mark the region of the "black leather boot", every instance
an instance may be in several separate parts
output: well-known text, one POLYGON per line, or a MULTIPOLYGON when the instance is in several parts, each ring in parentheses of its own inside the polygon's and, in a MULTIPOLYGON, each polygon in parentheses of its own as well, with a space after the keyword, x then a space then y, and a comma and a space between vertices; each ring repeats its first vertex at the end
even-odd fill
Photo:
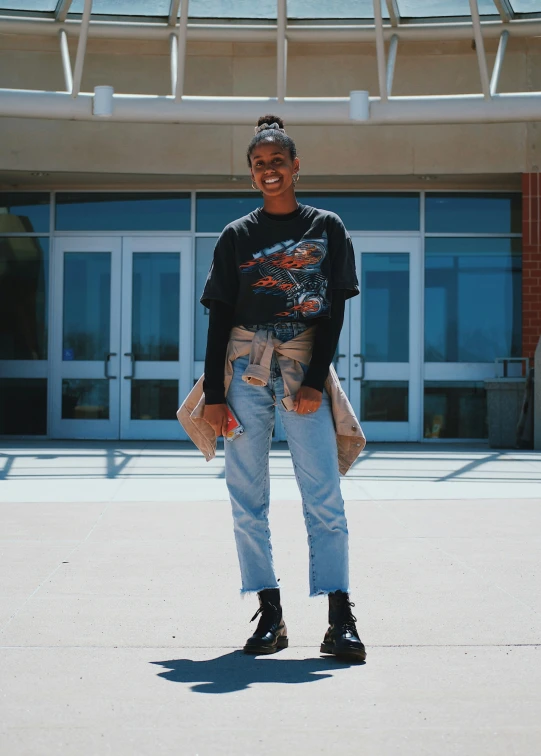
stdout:
POLYGON ((247 640, 243 650, 248 654, 271 654, 288 646, 287 629, 283 620, 279 589, 266 589, 258 592, 260 607, 250 621, 254 621, 258 615, 261 615, 257 628, 252 636, 247 640))
POLYGON ((349 599, 349 595, 341 591, 337 591, 329 594, 329 628, 320 647, 321 653, 332 654, 342 659, 353 661, 364 661, 366 657, 366 650, 358 635, 355 623, 356 619, 352 613, 351 609, 354 605, 349 599))

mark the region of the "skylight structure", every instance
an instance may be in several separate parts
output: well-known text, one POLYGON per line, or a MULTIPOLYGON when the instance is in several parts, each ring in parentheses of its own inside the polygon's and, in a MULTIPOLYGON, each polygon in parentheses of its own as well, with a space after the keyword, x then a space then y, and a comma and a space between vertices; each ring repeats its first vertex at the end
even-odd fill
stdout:
POLYGON ((0 33, 58 36, 65 81, 65 92, 0 89, 0 116, 87 119, 106 117, 127 122, 252 123, 264 106, 276 108, 292 123, 350 124, 356 121, 372 124, 488 122, 541 120, 541 92, 500 93, 499 80, 509 38, 541 36, 541 0, 257 0, 82 0, 0 0, 0 33), (186 48, 188 40, 260 42, 276 42, 277 66, 276 90, 267 97, 230 97, 186 96, 183 91, 186 48), (315 98, 287 96, 287 43, 314 42, 322 44, 341 42, 373 42, 377 63, 379 91, 351 93, 350 97, 315 98), (80 91, 86 48, 88 38, 158 39, 169 45, 171 61, 171 92, 169 96, 115 94, 110 87, 87 93, 80 91), (416 96, 393 96, 394 71, 399 62, 399 51, 413 41, 471 40, 477 57, 480 86, 479 94, 416 96), (488 66, 485 50, 486 39, 499 39, 494 66, 488 66), (67 38, 77 38, 77 54, 72 69, 67 38))

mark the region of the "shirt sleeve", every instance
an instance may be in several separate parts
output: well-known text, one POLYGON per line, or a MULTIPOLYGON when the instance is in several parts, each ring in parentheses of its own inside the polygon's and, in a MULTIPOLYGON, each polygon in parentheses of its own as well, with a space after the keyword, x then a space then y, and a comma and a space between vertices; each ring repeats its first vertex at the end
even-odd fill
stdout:
POLYGON ((359 292, 358 281, 355 268, 355 256, 352 241, 339 216, 333 215, 329 227, 329 248, 331 269, 330 274, 331 290, 343 290, 346 299, 356 296, 359 292))
POLYGON ((209 324, 205 362, 205 376, 203 386, 206 405, 225 403, 224 374, 224 369, 228 343, 233 320, 233 308, 218 300, 210 300, 209 324))
POLYGON ((323 318, 315 325, 316 329, 311 360, 303 384, 322 392, 328 375, 330 366, 337 348, 344 319, 345 305, 345 290, 334 290, 330 318, 323 318))
POLYGON ((239 287, 239 283, 234 240, 235 236, 231 229, 225 228, 218 240, 214 252, 213 259, 200 301, 203 306, 210 308, 210 300, 216 300, 224 303, 232 307, 236 305, 239 287))

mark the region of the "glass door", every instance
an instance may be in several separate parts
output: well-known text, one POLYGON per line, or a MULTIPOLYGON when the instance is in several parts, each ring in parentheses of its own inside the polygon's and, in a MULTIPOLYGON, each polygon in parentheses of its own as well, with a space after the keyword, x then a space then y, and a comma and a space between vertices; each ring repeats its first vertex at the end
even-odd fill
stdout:
POLYGON ((344 329, 339 351, 338 372, 349 389, 349 397, 369 441, 416 441, 421 439, 422 301, 422 281, 421 248, 419 237, 352 236, 361 291, 361 295, 349 301, 349 328, 344 329))
POLYGON ((120 307, 121 239, 96 237, 78 238, 63 237, 55 241, 54 274, 52 300, 61 306, 54 306, 51 357, 51 401, 52 435, 57 438, 118 439, 119 422, 120 360, 120 307))
POLYGON ((121 350, 122 377, 121 396, 121 439, 179 439, 182 432, 175 415, 181 398, 190 390, 193 321, 192 288, 193 273, 190 238, 178 237, 127 237, 123 239, 122 290, 122 327, 121 350))

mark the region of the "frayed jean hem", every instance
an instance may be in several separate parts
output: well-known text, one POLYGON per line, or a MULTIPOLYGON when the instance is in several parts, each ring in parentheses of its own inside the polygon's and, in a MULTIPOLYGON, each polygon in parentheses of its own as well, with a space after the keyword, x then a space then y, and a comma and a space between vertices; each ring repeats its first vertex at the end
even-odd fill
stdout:
POLYGON ((272 586, 264 586, 257 588, 246 588, 248 589, 242 588, 240 590, 240 594, 242 598, 249 594, 258 593, 264 590, 278 589, 281 587, 277 584, 272 586))
POLYGON ((320 589, 310 592, 309 596, 310 598, 315 597, 321 596, 328 595, 335 592, 340 591, 344 593, 349 593, 349 589, 347 586, 346 588, 340 587, 329 589, 320 589))

